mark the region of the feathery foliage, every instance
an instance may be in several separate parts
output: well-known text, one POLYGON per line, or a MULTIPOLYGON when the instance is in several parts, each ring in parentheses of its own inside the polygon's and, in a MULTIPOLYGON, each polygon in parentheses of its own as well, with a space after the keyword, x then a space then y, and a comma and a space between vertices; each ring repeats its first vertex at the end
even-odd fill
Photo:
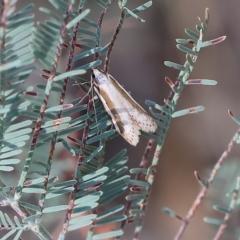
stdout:
MULTIPOLYGON (((175 111, 179 96, 186 85, 194 84, 215 85, 217 81, 205 79, 187 79, 194 68, 200 49, 223 41, 224 37, 203 43, 202 38, 207 29, 208 13, 205 21, 197 25, 197 34, 186 28, 186 34, 192 39, 177 39, 177 48, 186 54, 186 61, 183 65, 165 61, 166 66, 172 67, 180 71, 177 81, 173 83, 168 77, 166 81, 171 88, 171 92, 163 107, 149 99, 146 103, 158 126, 155 134, 141 132, 149 141, 139 168, 128 169, 126 165, 128 159, 127 152, 124 148, 109 160, 105 160, 105 147, 107 142, 119 135, 112 127, 112 123, 100 100, 94 92, 87 71, 102 64, 101 56, 105 56, 104 69, 107 73, 111 54, 117 36, 120 32, 125 19, 132 17, 144 23, 139 13, 153 5, 151 0, 132 10, 128 9, 126 0, 118 1, 120 12, 120 18, 112 37, 106 45, 102 46, 101 39, 101 23, 114 1, 95 0, 93 3, 101 7, 101 13, 97 22, 93 21, 89 16, 90 10, 85 8, 86 0, 73 1, 49 0, 55 11, 40 7, 48 20, 34 24, 33 3, 16 12, 16 0, 2 1, 0 35, 1 40, 0 95, 0 171, 18 171, 13 167, 21 162, 21 173, 18 181, 11 187, 0 177, 2 197, 1 206, 8 206, 19 215, 12 217, 0 211, 1 227, 9 232, 1 239, 6 239, 14 234, 14 239, 19 239, 23 231, 32 231, 39 239, 49 239, 53 238, 44 227, 44 221, 54 213, 64 214, 58 239, 65 239, 68 232, 88 226, 87 239, 119 239, 123 236, 126 223, 134 223, 136 240, 140 233, 153 180, 155 170, 171 119, 188 114, 203 111, 203 106, 194 107, 179 111, 175 111), (74 167, 75 171, 69 180, 57 179, 65 169, 60 169, 58 174, 54 175, 54 164, 59 164, 58 145, 65 149, 74 167), (35 59, 42 68, 41 75, 45 83, 24 89, 20 87, 34 70, 33 63, 35 59), (74 82, 85 95, 83 98, 69 99, 67 90, 74 82), (146 166, 146 158, 154 140, 157 144, 154 157, 150 166, 146 166), (115 204, 114 200, 130 189, 130 193, 126 197, 126 205, 115 204), (99 234, 98 229, 105 226, 108 231, 99 234), (61 62, 66 51, 68 55, 66 63, 61 62), (24 145, 27 156, 21 155, 24 145), (34 196, 34 202, 24 200, 34 196), (184 44, 190 44, 193 48, 188 48, 184 44), (75 134, 82 135, 82 140, 75 134), (76 54, 80 48, 81 52, 76 54)), ((170 215, 175 215, 172 210, 164 209, 170 215)))

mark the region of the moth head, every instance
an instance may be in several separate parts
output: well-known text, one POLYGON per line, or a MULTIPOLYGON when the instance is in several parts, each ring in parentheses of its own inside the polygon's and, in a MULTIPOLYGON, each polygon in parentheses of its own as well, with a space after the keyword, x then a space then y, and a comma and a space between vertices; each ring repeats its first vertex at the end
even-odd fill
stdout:
POLYGON ((95 68, 93 69, 92 70, 92 79, 96 81, 94 82, 97 82, 97 84, 105 84, 109 83, 108 74, 106 73, 102 70, 95 68))

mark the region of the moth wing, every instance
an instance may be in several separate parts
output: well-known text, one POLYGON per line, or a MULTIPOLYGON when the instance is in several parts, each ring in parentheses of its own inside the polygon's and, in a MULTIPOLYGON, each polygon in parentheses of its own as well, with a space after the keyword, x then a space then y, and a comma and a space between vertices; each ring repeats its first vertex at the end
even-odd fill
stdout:
POLYGON ((110 96, 109 95, 107 91, 111 92, 111 90, 113 91, 115 90, 110 88, 112 87, 105 88, 100 86, 100 93, 99 91, 95 86, 94 89, 103 105, 107 113, 111 118, 112 122, 115 127, 115 128, 124 139, 132 145, 136 146, 139 141, 139 137, 140 133, 139 130, 139 126, 138 128, 129 114, 128 111, 124 111, 120 109, 120 102, 122 98, 122 97, 117 94, 116 94, 114 103, 115 101, 116 108, 114 108, 107 104, 106 100, 101 96, 106 94, 106 98, 110 96))
MULTIPOLYGON (((155 132, 157 128, 156 122, 155 122, 153 118, 152 118, 147 114, 146 114, 144 110, 144 112, 140 112, 139 109, 137 111, 134 107, 133 110, 129 110, 129 113, 134 122, 138 125, 141 130, 145 132, 155 132)), ((140 107, 139 104, 138 106, 140 107)))
POLYGON ((139 129, 146 132, 155 132, 157 128, 157 125, 154 119, 148 115, 148 113, 139 105, 123 87, 110 75, 109 74, 110 79, 111 79, 113 84, 118 87, 121 91, 121 93, 119 93, 126 103, 127 101, 127 105, 132 107, 128 107, 127 110, 133 121, 135 125, 139 126, 139 129))

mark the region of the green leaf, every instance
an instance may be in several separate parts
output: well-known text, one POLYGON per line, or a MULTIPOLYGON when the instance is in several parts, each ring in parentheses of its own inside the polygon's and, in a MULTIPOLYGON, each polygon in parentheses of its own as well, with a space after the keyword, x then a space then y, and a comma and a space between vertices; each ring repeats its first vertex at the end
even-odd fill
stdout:
POLYGON ((200 41, 198 42, 199 46, 199 48, 201 48, 209 46, 220 43, 226 39, 226 36, 222 36, 216 39, 211 40, 202 42, 200 41))
POLYGON ((186 81, 185 84, 188 85, 193 85, 198 84, 203 85, 207 85, 211 86, 212 85, 216 85, 217 83, 218 82, 214 80, 204 79, 190 79, 186 81))
POLYGON ((85 9, 84 11, 72 20, 66 25, 66 28, 69 29, 73 27, 76 23, 78 23, 89 14, 90 10, 91 9, 85 9))
POLYGON ((172 217, 176 217, 176 213, 172 210, 166 207, 165 207, 161 209, 163 210, 162 211, 168 215, 172 217))
POLYGON ((20 202, 20 204, 22 207, 38 212, 36 211, 41 211, 40 207, 26 202, 20 202))
POLYGON ((73 210, 73 214, 72 212, 71 217, 75 217, 82 213, 93 209, 97 207, 98 205, 98 203, 96 202, 94 202, 90 204, 85 203, 84 205, 79 207, 75 207, 73 210))
POLYGON ((88 156, 84 159, 83 163, 87 163, 93 159, 96 155, 100 153, 103 148, 103 146, 99 146, 92 154, 88 156))
POLYGON ((109 48, 109 43, 107 44, 101 49, 100 54, 101 55, 105 54, 108 50, 109 48))
POLYGON ((149 193, 143 194, 135 194, 137 193, 126 196, 126 200, 128 201, 132 201, 146 199, 147 198, 147 194, 149 193))
POLYGON ((74 203, 76 205, 75 207, 83 206, 84 205, 88 205, 94 202, 97 202, 102 194, 104 194, 100 191, 98 192, 91 193, 83 197, 81 197, 75 200, 74 203))
POLYGON ((32 121, 30 120, 25 120, 27 121, 23 121, 19 123, 13 124, 6 129, 5 133, 11 132, 18 129, 23 128, 32 124, 32 121))
POLYGON ((112 135, 117 131, 113 129, 108 131, 107 131, 91 138, 88 140, 87 139, 87 144, 91 144, 97 141, 101 141, 100 140, 108 137, 112 135))
POLYGON ((151 185, 147 182, 146 182, 138 180, 129 179, 127 182, 130 186, 131 185, 142 187, 148 187, 151 185))
POLYGON ((190 108, 174 112, 172 115, 173 118, 186 115, 189 114, 198 113, 202 111, 204 111, 205 108, 202 106, 196 106, 198 107, 190 108))
POLYGON ((71 133, 72 132, 78 131, 86 127, 87 125, 88 124, 85 123, 72 127, 67 128, 63 130, 59 131, 59 136, 60 136, 71 133))
POLYGON ((125 215, 118 215, 120 216, 115 216, 107 218, 108 219, 103 219, 99 221, 96 222, 94 226, 99 226, 112 223, 115 223, 126 220, 127 218, 127 216, 125 215))
POLYGON ((47 14, 53 18, 58 22, 59 22, 59 23, 63 21, 62 17, 60 16, 59 16, 52 11, 46 8, 42 7, 41 8, 40 6, 39 11, 43 12, 47 14))
POLYGON ((58 81, 72 76, 81 75, 86 73, 86 71, 82 69, 78 69, 80 70, 74 70, 67 72, 61 74, 53 78, 54 81, 58 81))
POLYGON ((97 216, 96 214, 88 214, 90 215, 83 216, 73 219, 70 220, 69 223, 71 225, 75 224, 79 222, 80 223, 81 221, 81 223, 86 221, 89 220, 95 219, 97 216))
POLYGON ((10 157, 17 155, 18 155, 23 151, 19 149, 11 151, 10 151, 6 153, 0 155, 0 159, 2 159, 10 157))
POLYGON ((0 216, 1 222, 4 226, 5 227, 7 228, 8 226, 7 222, 5 218, 5 216, 1 210, 0 212, 0 216))
POLYGON ((43 213, 47 213, 56 212, 62 211, 68 209, 68 205, 60 205, 58 206, 48 207, 43 209, 43 213))
POLYGON ((87 18, 84 18, 82 21, 91 26, 95 28, 98 28, 98 24, 91 20, 87 18))
POLYGON ((5 160, 0 160, 0 165, 8 165, 13 164, 17 164, 21 161, 18 159, 9 159, 5 160))
POLYGON ((97 32, 95 31, 91 31, 83 28, 79 28, 78 32, 81 34, 85 34, 93 37, 97 37, 97 32))
POLYGON ((189 69, 182 65, 168 61, 164 61, 164 65, 169 66, 167 67, 171 67, 180 71, 185 71, 183 72, 189 73, 189 69))
POLYGON ((62 138, 58 138, 58 142, 61 142, 66 150, 73 156, 75 156, 76 155, 74 150, 73 149, 67 142, 68 141, 64 141, 66 140, 62 138))
POLYGON ((108 232, 94 235, 92 238, 92 240, 108 239, 111 238, 122 236, 124 232, 121 230, 117 230, 109 232, 108 232))
POLYGON ((8 223, 11 227, 15 228, 15 225, 7 214, 5 212, 5 217, 8 223))
POLYGON ((198 34, 194 32, 189 29, 186 28, 185 31, 186 34, 195 40, 198 40, 199 38, 199 34, 198 34))
POLYGON ((7 234, 2 237, 1 236, 1 240, 3 240, 7 239, 16 232, 16 229, 12 229, 12 230, 7 233, 7 234))
POLYGON ((132 209, 128 212, 132 215, 140 215, 144 213, 144 210, 142 209, 132 209))
POLYGON ((130 168, 130 173, 133 174, 139 174, 137 173, 147 174, 148 169, 144 168, 132 168, 131 170, 130 168))
POLYGON ((19 130, 14 132, 8 133, 4 135, 4 140, 7 140, 21 136, 32 132, 32 129, 30 128, 24 128, 26 129, 19 130))
POLYGON ((24 187, 22 190, 22 192, 29 193, 43 194, 47 192, 46 191, 45 189, 38 188, 28 187, 24 187))
POLYGON ((91 137, 100 132, 104 130, 107 130, 105 129, 113 123, 109 120, 108 116, 105 118, 100 120, 102 121, 98 124, 97 125, 94 123, 90 125, 90 129, 94 128, 93 129, 93 130, 90 131, 88 135, 90 137, 91 137))
POLYGON ((83 104, 83 105, 76 107, 75 107, 68 109, 64 109, 63 112, 63 116, 68 116, 74 113, 79 112, 86 109, 87 108, 87 104, 83 104))
POLYGON ((85 70, 89 69, 94 68, 100 65, 102 62, 101 60, 96 60, 98 61, 94 61, 90 63, 89 63, 75 69, 79 69, 80 71, 80 69, 85 70))
POLYGON ((213 206, 213 207, 215 210, 225 214, 230 214, 232 211, 229 209, 216 205, 213 206))
POLYGON ((151 139, 157 142, 159 142, 160 139, 159 136, 155 135, 151 133, 141 132, 141 135, 147 137, 149 139, 151 139))
POLYGON ((4 153, 15 149, 23 147, 26 143, 24 142, 19 142, 17 143, 13 144, 15 145, 10 144, 12 145, 8 144, 10 145, 6 147, 3 147, 0 151, 2 153, 4 153))
POLYGON ((36 215, 32 215, 23 219, 22 221, 23 223, 27 223, 33 221, 34 221, 41 218, 41 215, 39 214, 34 214, 36 215))
POLYGON ((27 180, 24 182, 24 186, 29 186, 45 182, 46 181, 46 177, 44 176, 42 177, 33 179, 27 180))
POLYGON ((102 8, 107 9, 107 7, 106 3, 105 3, 101 0, 96 0, 94 1, 102 7, 102 8))
POLYGON ((116 164, 115 163, 119 162, 122 158, 124 158, 127 152, 127 151, 126 149, 122 149, 119 153, 107 162, 105 166, 107 166, 111 169, 112 166, 116 164))
POLYGON ((45 128, 40 131, 40 135, 48 134, 54 132, 61 131, 59 130, 64 130, 68 129, 69 125, 68 123, 65 123, 55 126, 47 128, 45 128))
POLYGON ((70 225, 67 229, 67 231, 71 231, 81 228, 85 227, 91 224, 92 224, 93 221, 91 220, 86 220, 88 221, 83 221, 73 225, 70 225))
POLYGON ((196 52, 191 49, 184 46, 180 44, 178 44, 176 45, 178 49, 188 54, 192 54, 193 56, 197 56, 197 52, 196 52))
MULTIPOLYGON (((151 5, 152 7, 152 1, 149 1, 144 4, 132 10, 133 13, 137 14, 137 13, 146 9, 150 7, 151 5)), ((133 15, 127 14, 126 17, 127 18, 132 16, 133 15)))
POLYGON ((204 220, 203 218, 204 222, 219 226, 225 223, 224 220, 220 219, 205 217, 204 216, 204 220))
POLYGON ((101 47, 97 47, 95 48, 94 48, 90 50, 86 51, 74 56, 73 61, 76 61, 80 59, 84 58, 93 54, 100 51, 101 49, 101 47))
POLYGON ((82 181, 84 182, 97 177, 98 176, 103 174, 107 172, 108 172, 109 168, 107 167, 103 167, 99 169, 86 175, 82 177, 82 181))
POLYGON ((99 204, 100 205, 104 206, 105 205, 115 199, 116 199, 125 192, 128 188, 128 186, 126 186, 122 185, 117 187, 113 189, 112 189, 100 199, 99 204))
MULTIPOLYGON (((51 91, 54 91, 60 93, 62 92, 62 88, 60 88, 56 86, 52 86, 51 91)), ((45 90, 46 86, 47 85, 41 84, 37 84, 36 86, 38 89, 45 90)))
POLYGON ((4 171, 8 172, 14 170, 14 168, 10 166, 0 166, 0 171, 4 171))
POLYGON ((23 229, 20 229, 16 235, 15 236, 13 240, 19 240, 21 235, 23 231, 23 229))
POLYGON ((107 176, 103 175, 99 177, 97 177, 89 181, 83 183, 78 186, 79 191, 81 189, 85 189, 93 186, 100 183, 105 182, 103 181, 107 179, 107 176))
MULTIPOLYGON (((57 190, 56 190, 53 192, 47 193, 46 195, 46 199, 50 199, 56 197, 58 197, 67 193, 69 193, 73 191, 74 189, 74 187, 72 186, 70 187, 61 189, 57 190)), ((51 190, 52 192, 52 189, 51 190)))
POLYGON ((123 210, 124 209, 124 205, 120 205, 116 206, 106 210, 103 212, 99 214, 98 215, 96 219, 97 220, 99 220, 114 214, 118 212, 123 210))
POLYGON ((14 219, 16 224, 20 229, 22 227, 20 222, 18 218, 16 217, 18 216, 14 216, 14 219))
POLYGON ((180 44, 188 44, 191 43, 196 41, 192 39, 176 39, 176 42, 180 44))
POLYGON ((72 185, 76 184, 77 181, 75 179, 73 180, 69 180, 64 182, 58 183, 53 186, 50 187, 50 190, 54 190, 64 188, 62 187, 74 186, 72 185))
POLYGON ((69 123, 70 127, 77 125, 81 123, 89 118, 89 116, 90 115, 86 114, 84 115, 83 115, 78 118, 74 119, 69 123))
POLYGON ((43 123, 41 127, 43 128, 52 127, 56 127, 58 125, 65 123, 69 123, 71 119, 71 117, 65 117, 61 118, 53 120, 48 121, 43 123))
POLYGON ((129 8, 124 7, 124 8, 127 12, 127 13, 138 20, 142 21, 140 22, 144 22, 146 21, 135 14, 135 13, 128 9, 129 8))
POLYGON ((10 62, 0 65, 0 72, 3 72, 9 70, 13 68, 17 68, 17 67, 21 66, 22 63, 20 59, 10 62))

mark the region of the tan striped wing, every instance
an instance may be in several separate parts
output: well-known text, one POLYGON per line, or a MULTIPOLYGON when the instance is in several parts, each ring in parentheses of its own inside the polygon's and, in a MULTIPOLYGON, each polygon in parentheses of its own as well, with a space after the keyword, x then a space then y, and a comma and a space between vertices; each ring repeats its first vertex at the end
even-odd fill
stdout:
POLYGON ((157 126, 153 118, 150 117, 147 113, 125 90, 111 75, 107 74, 100 70, 96 69, 100 80, 96 79, 96 85, 94 88, 99 97, 103 104, 105 109, 111 118, 114 125, 117 131, 121 134, 123 138, 131 144, 135 146, 139 140, 140 130, 147 132, 156 132, 157 126), (105 75, 99 75, 103 73, 105 75))

